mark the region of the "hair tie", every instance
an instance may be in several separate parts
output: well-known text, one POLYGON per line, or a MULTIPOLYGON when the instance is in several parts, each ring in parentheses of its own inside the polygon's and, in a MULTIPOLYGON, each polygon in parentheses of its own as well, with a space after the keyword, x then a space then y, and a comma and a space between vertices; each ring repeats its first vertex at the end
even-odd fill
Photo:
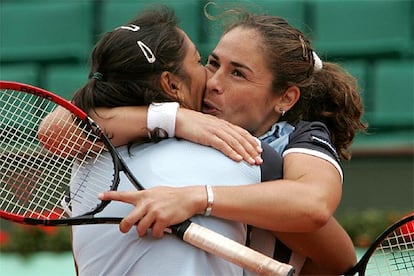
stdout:
POLYGON ((316 72, 322 69, 323 67, 323 63, 322 61, 316 53, 315 51, 312 51, 312 53, 314 61, 314 71, 316 72))
POLYGON ((96 73, 93 73, 92 78, 98 80, 102 81, 103 79, 103 74, 98 72, 94 72, 96 73))
POLYGON ((308 47, 307 49, 306 44, 303 37, 300 35, 299 34, 299 39, 301 43, 302 51, 302 56, 305 61, 309 61, 308 51, 308 47))

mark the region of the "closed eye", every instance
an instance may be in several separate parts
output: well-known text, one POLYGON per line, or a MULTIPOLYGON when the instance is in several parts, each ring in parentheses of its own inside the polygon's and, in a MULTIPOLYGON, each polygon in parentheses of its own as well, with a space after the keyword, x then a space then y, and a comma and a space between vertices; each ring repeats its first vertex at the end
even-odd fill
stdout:
POLYGON ((219 68, 220 65, 219 64, 216 60, 209 58, 211 59, 208 59, 206 66, 207 69, 211 69, 210 70, 219 68))
POLYGON ((245 78, 245 76, 241 71, 236 69, 236 71, 235 69, 232 73, 232 75, 238 77, 245 78))

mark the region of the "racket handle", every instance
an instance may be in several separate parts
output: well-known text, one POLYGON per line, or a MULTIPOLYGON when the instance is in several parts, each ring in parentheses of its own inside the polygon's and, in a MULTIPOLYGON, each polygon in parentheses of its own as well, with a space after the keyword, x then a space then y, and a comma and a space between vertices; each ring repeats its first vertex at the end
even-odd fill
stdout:
POLYGON ((182 239, 188 243, 203 250, 240 266, 254 273, 261 275, 270 275, 277 276, 294 275, 294 268, 290 265, 282 263, 239 243, 224 236, 197 224, 190 222, 183 235, 182 234, 182 239))

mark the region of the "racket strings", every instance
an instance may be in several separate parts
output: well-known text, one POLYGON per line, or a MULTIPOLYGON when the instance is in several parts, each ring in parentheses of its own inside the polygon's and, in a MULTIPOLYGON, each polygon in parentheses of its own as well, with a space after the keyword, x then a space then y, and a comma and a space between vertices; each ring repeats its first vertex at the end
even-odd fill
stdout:
POLYGON ((2 119, 0 123, 2 131, 1 135, 2 139, 1 147, 2 151, 2 178, 0 179, 2 184, 2 209, 15 213, 30 217, 37 216, 46 212, 50 213, 45 202, 49 202, 56 194, 57 186, 53 187, 56 176, 52 176, 49 170, 51 166, 38 144, 34 143, 36 135, 36 127, 44 116, 41 115, 53 109, 52 102, 48 102, 38 97, 32 97, 28 94, 20 93, 7 94, 2 91, 1 100, 1 109, 2 119), (52 184, 45 190, 45 186, 39 185, 40 181, 48 182, 52 184), (43 197, 43 195, 49 197, 49 199, 43 197))
POLYGON ((111 184, 114 177, 114 170, 112 158, 104 145, 100 142, 100 138, 93 132, 91 130, 89 126, 82 121, 76 119, 77 123, 76 128, 82 132, 86 138, 79 139, 79 136, 72 135, 69 140, 72 141, 77 141, 77 143, 81 148, 88 149, 83 153, 81 154, 82 158, 78 158, 77 162, 74 167, 72 172, 71 199, 70 203, 75 207, 73 214, 78 215, 84 214, 90 212, 92 208, 90 206, 96 207, 96 197, 98 193, 103 191, 102 184, 100 183, 109 183, 104 185, 107 191, 111 188, 109 184, 111 184))
POLYGON ((48 99, 29 94, 8 90, 1 90, 0 99, 0 168, 1 198, 0 207, 2 211, 28 217, 46 219, 57 219, 71 216, 72 207, 76 205, 76 213, 81 214, 93 211, 101 202, 97 197, 98 193, 108 190, 112 187, 114 175, 114 167, 112 159, 96 134, 84 124, 75 124, 72 116, 53 118, 53 123, 46 127, 45 133, 54 133, 54 135, 41 137, 39 142, 38 130, 44 118, 58 106, 48 99), (67 126, 56 132, 55 125, 67 126), (80 129, 82 136, 73 131, 73 127, 80 129), (53 145, 52 150, 46 150, 43 145, 53 145), (86 147, 85 153, 79 150, 86 147))
POLYGON ((414 233, 409 228, 409 222, 394 231, 387 236, 376 249, 368 262, 366 270, 366 275, 414 275, 414 233))
POLYGON ((70 202, 69 204, 72 208, 72 212, 74 216, 78 216, 90 212, 95 209, 100 202, 97 198, 97 195, 101 192, 109 190, 112 188, 114 173, 113 161, 109 154, 110 153, 103 153, 93 160, 83 160, 79 163, 76 163, 72 172, 71 188, 70 193, 70 202))
MULTIPOLYGON (((1 123, 2 129, 1 138, 6 137, 2 141, 2 148, 7 152, 2 154, 2 170, 10 171, 10 173, 2 173, 2 177, 1 181, 10 187, 10 191, 4 198, 9 205, 15 196, 20 204, 29 202, 29 197, 33 190, 36 189, 36 185, 31 185, 30 190, 25 187, 24 182, 35 184, 36 174, 40 173, 35 167, 31 168, 26 168, 25 165, 17 167, 18 164, 25 164, 20 160, 25 160, 27 156, 30 156, 31 147, 23 148, 18 155, 15 153, 19 151, 15 145, 23 145, 27 144, 27 141, 23 140, 21 135, 18 134, 30 129, 31 121, 36 119, 36 115, 35 113, 28 123, 28 118, 20 115, 24 109, 23 102, 20 102, 18 98, 10 97, 6 98, 6 102, 2 96, 2 119, 1 123), (10 197, 12 200, 8 200, 10 197)), ((22 100, 25 101, 26 95, 22 94, 24 96, 22 100)), ((31 108, 30 103, 28 103, 27 108, 31 108)))

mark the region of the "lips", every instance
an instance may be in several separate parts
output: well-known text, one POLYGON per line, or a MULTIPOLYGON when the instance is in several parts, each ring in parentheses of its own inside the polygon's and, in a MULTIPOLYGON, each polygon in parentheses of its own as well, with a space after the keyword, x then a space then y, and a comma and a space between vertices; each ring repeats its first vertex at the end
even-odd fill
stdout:
POLYGON ((217 116, 220 112, 220 111, 213 103, 208 100, 204 100, 203 102, 202 111, 204 113, 217 116))

